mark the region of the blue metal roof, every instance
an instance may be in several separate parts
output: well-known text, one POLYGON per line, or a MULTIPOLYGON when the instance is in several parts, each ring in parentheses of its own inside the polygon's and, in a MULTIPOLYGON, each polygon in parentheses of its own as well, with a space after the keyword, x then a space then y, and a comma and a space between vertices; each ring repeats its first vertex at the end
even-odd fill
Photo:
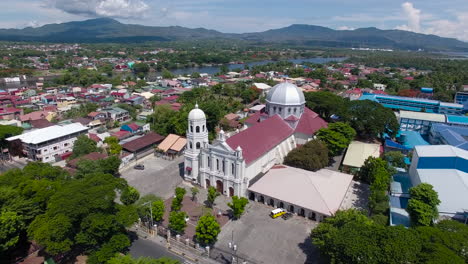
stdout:
POLYGON ((399 149, 404 150, 409 150, 408 148, 398 143, 388 139, 386 139, 385 142, 385 146, 387 147, 399 149))
POLYGON ((464 124, 468 125, 468 116, 464 116, 450 115, 446 115, 447 117, 447 122, 450 123, 455 123, 464 124))
POLYGON ((416 146, 421 145, 430 145, 429 143, 422 138, 421 134, 415 131, 403 131, 402 130, 401 135, 404 135, 405 141, 403 145, 408 148, 412 149, 416 146))

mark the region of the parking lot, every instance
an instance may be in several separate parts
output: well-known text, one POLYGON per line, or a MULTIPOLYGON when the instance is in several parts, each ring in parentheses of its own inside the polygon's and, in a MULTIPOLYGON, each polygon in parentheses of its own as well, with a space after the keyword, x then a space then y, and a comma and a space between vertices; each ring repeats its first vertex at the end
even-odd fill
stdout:
POLYGON ((144 158, 139 159, 138 164, 141 164, 145 166, 145 170, 137 170, 133 168, 133 165, 121 171, 121 177, 127 180, 128 183, 139 191, 141 196, 148 194, 154 194, 164 199, 171 197, 173 195, 175 187, 181 183, 183 179, 180 173, 181 171, 183 161, 183 157, 179 157, 173 160, 168 160, 150 155, 144 158))
POLYGON ((273 208, 254 202, 250 202, 246 211, 240 220, 229 222, 223 227, 213 250, 213 254, 221 263, 229 263, 232 257, 225 252, 231 252, 228 245, 232 240, 237 247, 237 252, 240 257, 245 257, 253 263, 318 263, 317 251, 312 246, 309 236, 311 231, 318 223, 303 218, 299 216, 294 216, 287 220, 280 218, 273 219, 269 217, 269 213, 273 208), (220 247, 220 251, 215 249, 220 247))

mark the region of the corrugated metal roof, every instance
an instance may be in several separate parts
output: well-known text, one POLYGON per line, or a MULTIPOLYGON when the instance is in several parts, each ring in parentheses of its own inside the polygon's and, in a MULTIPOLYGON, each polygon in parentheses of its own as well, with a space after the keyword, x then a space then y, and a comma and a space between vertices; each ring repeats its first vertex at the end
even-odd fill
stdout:
POLYGON ((357 141, 353 141, 349 146, 345 157, 343 161, 343 165, 358 168, 362 167, 366 159, 370 157, 376 157, 376 158, 380 156, 380 144, 374 144, 361 142, 357 141))
POLYGON ((62 125, 56 125, 36 130, 16 136, 5 139, 9 141, 20 139, 23 143, 32 144, 37 144, 51 140, 69 135, 80 132, 84 132, 88 131, 88 128, 79 123, 71 123, 73 124, 62 125))
POLYGON ((400 111, 399 116, 401 118, 413 119, 418 120, 423 120, 428 121, 445 123, 446 120, 445 115, 441 114, 431 113, 420 112, 406 111, 400 111))

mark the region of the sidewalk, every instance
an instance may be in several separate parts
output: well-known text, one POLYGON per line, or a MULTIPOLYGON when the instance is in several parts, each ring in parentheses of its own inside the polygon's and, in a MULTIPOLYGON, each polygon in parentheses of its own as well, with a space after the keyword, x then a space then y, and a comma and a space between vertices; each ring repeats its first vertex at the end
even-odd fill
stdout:
MULTIPOLYGON (((139 238, 149 240, 161 246, 166 248, 168 251, 181 257, 185 260, 184 264, 193 264, 197 263, 210 264, 218 264, 220 263, 212 259, 201 256, 188 251, 189 250, 184 249, 182 245, 177 245, 177 243, 168 243, 167 239, 162 237, 158 235, 151 235, 144 231, 143 228, 133 226, 128 230, 135 232, 139 238)), ((179 242, 182 244, 184 242, 179 242)))

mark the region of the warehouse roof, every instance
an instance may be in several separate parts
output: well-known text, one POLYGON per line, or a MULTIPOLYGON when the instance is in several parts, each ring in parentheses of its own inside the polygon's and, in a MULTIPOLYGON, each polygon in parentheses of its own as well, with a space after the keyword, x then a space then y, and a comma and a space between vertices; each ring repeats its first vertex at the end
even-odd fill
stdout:
POLYGON ((27 144, 38 144, 55 139, 70 135, 75 133, 82 132, 87 132, 88 128, 79 123, 71 123, 73 124, 61 125, 56 125, 36 130, 13 137, 7 138, 8 141, 16 140, 18 139, 27 144))

